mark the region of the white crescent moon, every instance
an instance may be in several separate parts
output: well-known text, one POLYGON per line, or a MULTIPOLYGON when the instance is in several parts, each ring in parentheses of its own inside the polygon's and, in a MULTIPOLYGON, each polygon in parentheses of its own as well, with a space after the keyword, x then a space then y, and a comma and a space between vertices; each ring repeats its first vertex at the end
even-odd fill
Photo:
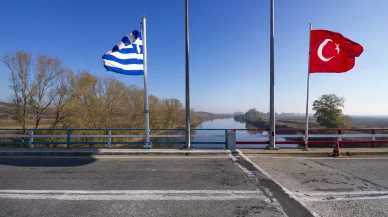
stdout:
POLYGON ((322 53, 324 47, 329 41, 334 42, 330 39, 325 39, 320 45, 317 52, 318 56, 321 60, 326 62, 333 58, 335 56, 333 56, 329 58, 325 58, 322 53))

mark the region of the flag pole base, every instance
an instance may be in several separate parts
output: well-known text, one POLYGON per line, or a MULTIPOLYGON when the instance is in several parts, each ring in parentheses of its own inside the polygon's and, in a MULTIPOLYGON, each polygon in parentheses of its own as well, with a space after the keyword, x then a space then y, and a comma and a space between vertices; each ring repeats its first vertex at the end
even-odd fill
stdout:
POLYGON ((179 149, 182 150, 195 150, 195 148, 191 146, 189 149, 186 145, 181 148, 179 149))
POLYGON ((300 149, 303 151, 309 151, 308 142, 304 141, 303 147, 300 149))
POLYGON ((143 145, 143 149, 152 149, 152 142, 145 142, 143 145))
POLYGON ((307 151, 311 150, 307 147, 305 146, 300 149, 303 151, 307 151))
POLYGON ((279 150, 279 148, 275 147, 266 146, 266 149, 269 150, 279 150))

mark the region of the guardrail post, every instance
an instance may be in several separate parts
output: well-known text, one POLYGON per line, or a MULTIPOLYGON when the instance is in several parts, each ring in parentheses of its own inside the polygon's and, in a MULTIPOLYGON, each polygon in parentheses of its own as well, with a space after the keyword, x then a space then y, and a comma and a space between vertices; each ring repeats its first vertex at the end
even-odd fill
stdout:
POLYGON ((341 133, 342 135, 342 130, 340 130, 342 129, 338 130, 338 136, 339 134, 338 139, 339 143, 339 147, 342 148, 342 142, 341 144, 342 138, 341 133))
POLYGON ((34 139, 34 130, 30 130, 29 144, 30 148, 33 148, 35 146, 33 145, 34 139))
POLYGON ((371 147, 374 148, 375 148, 375 139, 376 139, 375 135, 375 131, 373 128, 372 133, 372 138, 371 147))
POLYGON ((237 149, 236 148, 236 132, 234 131, 226 131, 226 149, 233 150, 237 149))
POLYGON ((111 138, 112 133, 111 135, 111 130, 108 130, 108 136, 109 134, 108 141, 108 146, 110 150, 112 147, 111 143, 112 137, 111 138))
POLYGON ((67 148, 70 148, 71 146, 71 131, 69 128, 67 131, 67 148))

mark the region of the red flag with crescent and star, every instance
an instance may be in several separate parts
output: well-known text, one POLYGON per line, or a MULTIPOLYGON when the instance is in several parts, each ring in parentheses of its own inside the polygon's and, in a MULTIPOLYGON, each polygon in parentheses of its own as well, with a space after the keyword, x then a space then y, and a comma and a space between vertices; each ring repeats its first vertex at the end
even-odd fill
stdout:
POLYGON ((359 57, 363 51, 363 47, 359 44, 345 37, 339 33, 331 31, 325 30, 311 30, 310 43, 310 64, 309 73, 339 73, 346 72, 353 68, 355 64, 355 57, 359 57))

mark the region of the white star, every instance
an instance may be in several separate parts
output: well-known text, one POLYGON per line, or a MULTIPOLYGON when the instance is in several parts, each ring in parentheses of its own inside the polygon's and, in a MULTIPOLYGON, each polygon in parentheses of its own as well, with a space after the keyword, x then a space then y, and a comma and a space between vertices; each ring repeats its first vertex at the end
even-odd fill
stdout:
POLYGON ((336 48, 337 51, 337 55, 340 51, 339 46, 339 44, 335 44, 336 46, 335 50, 336 48))

